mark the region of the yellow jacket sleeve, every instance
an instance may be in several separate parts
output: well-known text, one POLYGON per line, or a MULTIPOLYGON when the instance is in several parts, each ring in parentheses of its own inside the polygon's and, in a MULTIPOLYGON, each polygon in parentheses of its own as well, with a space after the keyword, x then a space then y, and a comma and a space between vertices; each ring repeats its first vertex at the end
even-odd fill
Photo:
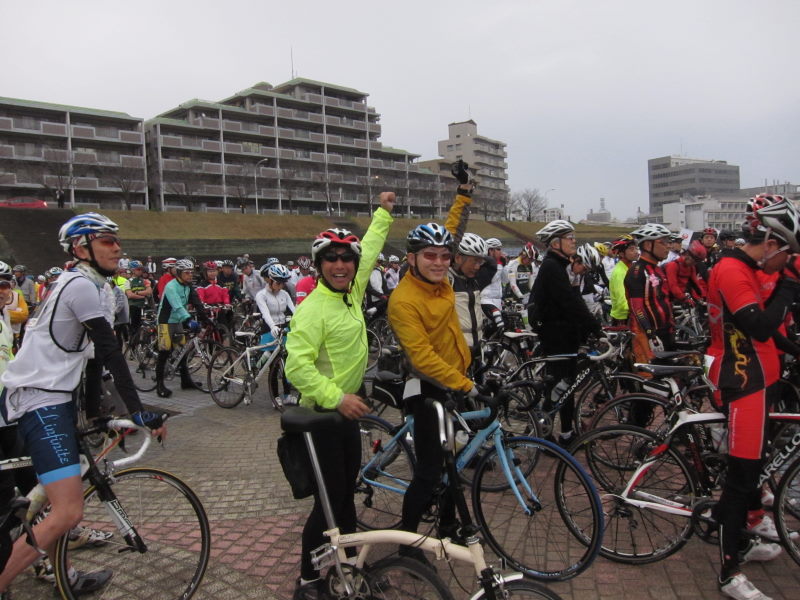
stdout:
POLYGON ((27 304, 22 293, 18 290, 16 291, 17 301, 17 307, 9 311, 10 315, 10 320, 12 324, 24 323, 28 319, 29 313, 28 305, 27 304))
POLYGON ((465 233, 470 214, 470 206, 473 198, 461 193, 457 193, 454 201, 448 213, 447 219, 445 223, 445 227, 454 237, 458 244, 465 233))

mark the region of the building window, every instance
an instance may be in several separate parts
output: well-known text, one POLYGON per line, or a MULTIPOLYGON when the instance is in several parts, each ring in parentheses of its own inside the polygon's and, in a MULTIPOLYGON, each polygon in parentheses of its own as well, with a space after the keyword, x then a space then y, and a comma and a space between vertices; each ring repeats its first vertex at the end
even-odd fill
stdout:
POLYGON ((450 145, 447 145, 447 150, 449 151, 453 151, 454 147, 451 143, 450 145))

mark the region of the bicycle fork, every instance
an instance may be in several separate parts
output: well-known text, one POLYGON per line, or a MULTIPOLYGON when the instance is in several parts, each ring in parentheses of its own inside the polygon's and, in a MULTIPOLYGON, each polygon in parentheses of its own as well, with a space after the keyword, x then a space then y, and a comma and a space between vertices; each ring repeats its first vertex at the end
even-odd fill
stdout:
POLYGON ((531 516, 542 509, 542 504, 534 492, 527 480, 520 467, 520 461, 514 455, 513 451, 505 446, 502 437, 502 433, 499 429, 495 434, 494 444, 498 449, 497 453, 506 479, 511 483, 517 483, 510 486, 520 506, 527 516, 531 516), (520 488, 521 487, 528 499, 523 498, 520 488))

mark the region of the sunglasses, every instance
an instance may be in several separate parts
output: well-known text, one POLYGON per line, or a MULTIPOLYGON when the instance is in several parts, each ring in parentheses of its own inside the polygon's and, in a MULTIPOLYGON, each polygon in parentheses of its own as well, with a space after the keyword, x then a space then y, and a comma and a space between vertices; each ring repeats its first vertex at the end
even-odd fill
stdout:
POLYGON ((0 289, 10 289, 11 287, 11 282, 8 280, 4 279, 0 279, 0 289))
POLYGON ((105 246, 109 246, 118 245, 121 247, 121 241, 118 236, 110 235, 102 235, 94 238, 93 240, 105 246))
POLYGON ((427 261, 433 262, 438 260, 442 262, 450 262, 452 259, 452 254, 448 252, 443 253, 439 253, 432 251, 424 251, 420 253, 427 261))
POLYGON ((356 254, 349 252, 345 252, 340 254, 333 252, 321 255, 323 260, 330 263, 334 263, 340 260, 345 263, 350 263, 356 261, 356 254))

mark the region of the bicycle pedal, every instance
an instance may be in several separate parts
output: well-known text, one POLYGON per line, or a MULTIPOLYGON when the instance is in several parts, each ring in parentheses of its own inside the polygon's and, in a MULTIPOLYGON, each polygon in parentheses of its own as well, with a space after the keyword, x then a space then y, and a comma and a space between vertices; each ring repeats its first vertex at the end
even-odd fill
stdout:
POLYGON ((336 553, 336 549, 333 548, 330 543, 326 543, 310 552, 312 565, 315 570, 320 571, 328 567, 333 566, 336 562, 335 557, 336 553))

